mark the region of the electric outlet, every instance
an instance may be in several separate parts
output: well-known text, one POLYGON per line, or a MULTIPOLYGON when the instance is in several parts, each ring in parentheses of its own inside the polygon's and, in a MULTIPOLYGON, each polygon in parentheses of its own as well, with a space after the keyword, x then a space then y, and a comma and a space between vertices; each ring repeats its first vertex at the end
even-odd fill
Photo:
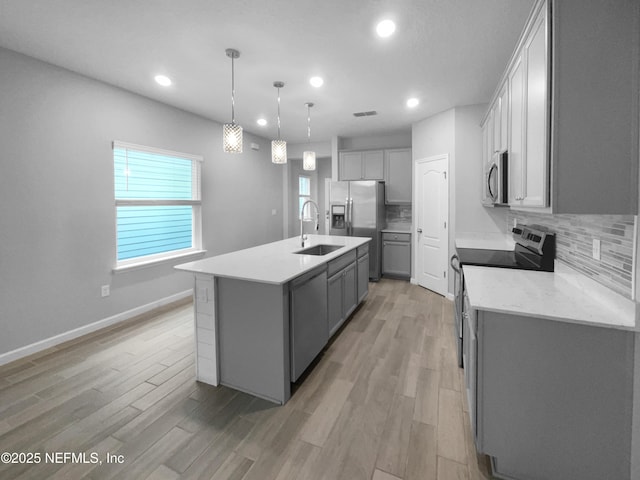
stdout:
POLYGON ((601 244, 600 239, 593 239, 592 255, 594 260, 600 260, 601 258, 601 244))
POLYGON ((101 288, 101 295, 102 297, 106 297, 110 295, 110 286, 108 285, 103 285, 101 288))

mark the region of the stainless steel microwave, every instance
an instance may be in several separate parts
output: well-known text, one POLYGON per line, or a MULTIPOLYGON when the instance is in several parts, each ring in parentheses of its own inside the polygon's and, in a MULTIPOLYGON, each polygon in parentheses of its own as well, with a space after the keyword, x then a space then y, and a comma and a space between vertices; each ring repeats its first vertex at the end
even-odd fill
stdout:
POLYGON ((508 205, 508 153, 506 150, 494 153, 493 157, 491 162, 485 164, 484 177, 484 185, 483 189, 484 193, 483 204, 490 206, 499 205, 508 205))

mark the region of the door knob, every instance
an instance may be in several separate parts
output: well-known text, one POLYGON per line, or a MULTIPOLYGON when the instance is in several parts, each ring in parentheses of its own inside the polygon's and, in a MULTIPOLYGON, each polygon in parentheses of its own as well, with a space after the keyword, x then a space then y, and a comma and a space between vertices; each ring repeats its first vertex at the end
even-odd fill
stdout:
POLYGON ((420 228, 418 228, 417 231, 418 233, 422 233, 422 229, 420 228))

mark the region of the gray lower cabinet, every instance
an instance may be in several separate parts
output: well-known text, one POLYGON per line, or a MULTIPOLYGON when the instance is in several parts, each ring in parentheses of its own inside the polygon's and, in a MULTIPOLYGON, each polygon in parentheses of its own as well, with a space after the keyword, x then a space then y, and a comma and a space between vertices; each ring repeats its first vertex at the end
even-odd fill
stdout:
POLYGON ((632 426, 634 332, 471 309, 464 340, 466 384, 473 428, 476 434, 477 450, 492 457, 494 474, 497 478, 520 479, 565 479, 598 480, 606 478, 625 480, 633 479, 629 459, 633 457, 632 426))
POLYGON ((382 274, 385 275, 406 278, 411 276, 411 233, 385 233, 382 234, 382 274))
POLYGON ((337 330, 344 320, 342 303, 343 291, 343 274, 342 271, 328 278, 327 287, 328 322, 329 334, 332 335, 337 330))
POLYGON ((369 254, 365 253, 364 255, 360 256, 357 261, 357 288, 358 304, 364 300, 368 293, 369 271, 369 254))
POLYGON ((291 381, 296 381, 314 359, 323 349, 329 338, 327 318, 327 277, 326 266, 314 271, 293 280, 290 285, 290 323, 291 381))
MULTIPOLYGON (((328 268, 329 276, 327 282, 328 319, 329 335, 333 335, 355 309, 359 303, 358 296, 358 264, 356 254, 356 250, 348 253, 329 263, 328 268)), ((368 280, 368 266, 366 275, 368 280)))

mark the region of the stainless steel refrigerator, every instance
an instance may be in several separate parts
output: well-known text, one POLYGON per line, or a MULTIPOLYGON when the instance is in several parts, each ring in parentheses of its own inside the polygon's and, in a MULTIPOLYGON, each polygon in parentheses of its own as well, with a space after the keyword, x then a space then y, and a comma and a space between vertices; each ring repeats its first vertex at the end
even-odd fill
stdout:
POLYGON ((369 255, 370 259, 369 276, 371 280, 379 280, 381 272, 381 264, 380 231, 385 225, 384 182, 378 181, 339 181, 330 183, 330 235, 369 237, 373 240, 369 244, 369 255))

